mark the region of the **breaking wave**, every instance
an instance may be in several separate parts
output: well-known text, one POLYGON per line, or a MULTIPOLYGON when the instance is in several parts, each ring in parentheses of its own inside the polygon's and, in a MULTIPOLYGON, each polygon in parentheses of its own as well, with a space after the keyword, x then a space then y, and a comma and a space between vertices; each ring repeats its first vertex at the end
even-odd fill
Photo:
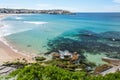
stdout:
POLYGON ((14 31, 16 30, 13 31, 11 26, 7 25, 4 24, 4 26, 0 28, 0 37, 3 37, 7 36, 18 33, 27 31, 32 30, 32 28, 22 29, 18 30, 14 31))
POLYGON ((23 19, 22 17, 16 17, 14 18, 18 20, 23 19))
POLYGON ((24 23, 26 23, 38 25, 45 24, 49 22, 45 22, 35 21, 24 21, 24 23))

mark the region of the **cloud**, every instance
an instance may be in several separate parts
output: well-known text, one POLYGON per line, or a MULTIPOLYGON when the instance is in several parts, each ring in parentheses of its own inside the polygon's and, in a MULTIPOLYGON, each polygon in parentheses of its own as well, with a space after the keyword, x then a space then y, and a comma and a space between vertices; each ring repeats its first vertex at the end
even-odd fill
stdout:
POLYGON ((120 0, 113 0, 113 2, 118 3, 120 3, 120 0))

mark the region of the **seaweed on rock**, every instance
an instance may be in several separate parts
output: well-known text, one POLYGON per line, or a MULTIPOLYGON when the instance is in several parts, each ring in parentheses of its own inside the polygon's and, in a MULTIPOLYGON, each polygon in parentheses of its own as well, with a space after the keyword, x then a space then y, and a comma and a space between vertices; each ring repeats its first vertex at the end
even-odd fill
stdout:
POLYGON ((99 34, 104 38, 111 40, 120 41, 120 32, 118 31, 110 31, 106 32, 99 34))
POLYGON ((97 33, 87 30, 78 30, 78 34, 74 36, 77 36, 79 40, 80 38, 81 40, 82 41, 96 41, 100 39, 101 37, 102 36, 97 33))

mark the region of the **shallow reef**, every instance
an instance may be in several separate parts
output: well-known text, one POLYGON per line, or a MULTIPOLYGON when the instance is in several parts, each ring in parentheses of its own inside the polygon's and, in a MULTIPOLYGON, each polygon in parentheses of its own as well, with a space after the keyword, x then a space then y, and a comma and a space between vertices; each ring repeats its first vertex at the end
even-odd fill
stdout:
POLYGON ((110 31, 98 33, 92 31, 86 30, 76 30, 74 34, 74 32, 71 32, 69 31, 62 34, 58 37, 54 38, 54 39, 49 41, 47 45, 48 45, 49 49, 49 52, 57 51, 56 52, 59 50, 69 50, 71 52, 79 52, 82 56, 84 52, 88 52, 92 54, 95 54, 102 53, 106 54, 107 57, 116 58, 120 58, 120 32, 118 31, 110 31))

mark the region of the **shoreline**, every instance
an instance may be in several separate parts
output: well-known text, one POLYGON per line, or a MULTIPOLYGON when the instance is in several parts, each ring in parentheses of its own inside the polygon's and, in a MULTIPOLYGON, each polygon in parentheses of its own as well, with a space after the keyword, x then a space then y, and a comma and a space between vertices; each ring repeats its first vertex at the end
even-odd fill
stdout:
MULTIPOLYGON (((0 65, 4 64, 4 62, 6 62, 10 61, 11 62, 16 60, 19 59, 20 61, 24 58, 30 63, 35 61, 32 59, 34 56, 26 54, 19 52, 16 51, 18 50, 13 49, 12 46, 10 46, 4 38, 5 37, 0 37, 0 65)), ((22 14, 0 14, 0 21, 6 17, 11 16, 24 15, 22 14)), ((4 24, 1 23, 0 26, 0 28, 5 26, 4 25, 4 24)))

